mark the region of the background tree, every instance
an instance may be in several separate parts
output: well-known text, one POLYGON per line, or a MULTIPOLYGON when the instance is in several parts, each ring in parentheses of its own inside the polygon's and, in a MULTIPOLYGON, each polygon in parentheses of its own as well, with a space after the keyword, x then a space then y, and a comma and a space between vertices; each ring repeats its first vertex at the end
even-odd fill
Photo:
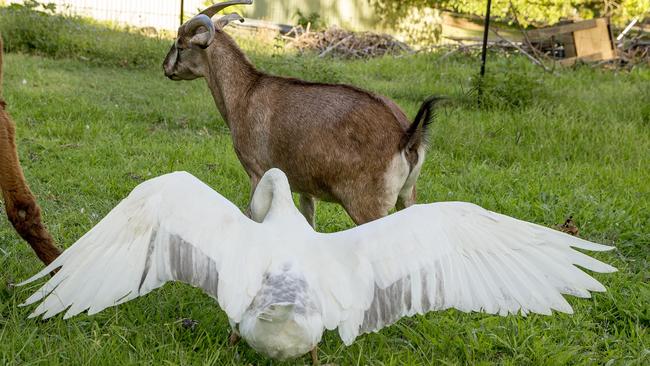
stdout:
MULTIPOLYGON (((650 12, 650 0, 498 0, 492 0, 492 16, 506 20, 511 21, 511 5, 517 12, 520 23, 524 26, 533 25, 540 26, 554 24, 564 19, 574 20, 587 19, 603 16, 610 16, 614 24, 623 25, 636 16, 642 16, 650 12)), ((422 9, 427 8, 433 8, 444 9, 461 13, 481 16, 485 14, 485 0, 368 0, 373 4, 380 15, 390 24, 394 24, 406 16, 412 8, 422 9)))

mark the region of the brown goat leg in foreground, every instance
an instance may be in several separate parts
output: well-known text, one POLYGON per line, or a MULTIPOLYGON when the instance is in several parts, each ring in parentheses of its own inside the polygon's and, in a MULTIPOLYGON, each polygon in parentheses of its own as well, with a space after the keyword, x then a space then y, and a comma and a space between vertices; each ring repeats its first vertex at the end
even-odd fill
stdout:
MULTIPOLYGON (((0 185, 8 218, 20 236, 29 243, 41 261, 48 265, 61 253, 55 245, 51 236, 42 223, 40 209, 26 182, 19 161, 15 141, 15 128, 13 123, 5 109, 6 105, 0 94, 0 185)), ((2 40, 0 36, 0 89, 2 85, 2 40)))

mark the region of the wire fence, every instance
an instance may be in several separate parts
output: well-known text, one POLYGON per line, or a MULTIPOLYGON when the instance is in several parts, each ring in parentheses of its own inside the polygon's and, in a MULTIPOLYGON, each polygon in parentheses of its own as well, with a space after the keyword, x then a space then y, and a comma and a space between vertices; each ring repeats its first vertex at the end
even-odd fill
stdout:
MULTIPOLYGON (((159 29, 175 30, 180 24, 182 15, 186 16, 195 14, 205 5, 205 0, 81 0, 40 0, 44 4, 51 3, 56 5, 57 12, 84 16, 103 21, 107 21, 139 27, 152 27, 159 29)), ((9 3, 22 3, 25 1, 9 1, 9 3)))
MULTIPOLYGON (((41 3, 46 4, 51 3, 56 5, 57 12, 84 16, 89 17, 102 21, 107 21, 140 27, 153 27, 157 29, 176 30, 181 22, 182 15, 185 20, 194 15, 209 4, 223 0, 212 1, 208 0, 35 0, 41 3)), ((240 6, 234 6, 228 11, 236 11, 249 18, 258 19, 284 24, 295 24, 297 20, 297 11, 306 16, 316 12, 326 24, 342 26, 349 29, 367 30, 376 28, 378 19, 372 7, 367 0, 255 0, 252 5, 240 6)), ((8 0, 7 3, 22 3, 29 0, 8 0)))

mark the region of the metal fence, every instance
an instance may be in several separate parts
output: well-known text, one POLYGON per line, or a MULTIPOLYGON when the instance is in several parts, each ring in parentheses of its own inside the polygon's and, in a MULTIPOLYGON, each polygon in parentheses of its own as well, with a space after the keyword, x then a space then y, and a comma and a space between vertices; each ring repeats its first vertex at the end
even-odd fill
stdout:
MULTIPOLYGON (((102 21, 107 21, 141 27, 153 27, 157 29, 165 29, 174 30, 180 25, 181 14, 190 15, 196 14, 199 8, 204 7, 205 0, 80 0, 42 0, 41 3, 52 3, 56 5, 57 12, 73 14, 89 17, 102 21)), ((7 1, 11 3, 23 3, 23 1, 7 1)))
POLYGON ((267 20, 277 23, 290 24, 295 24, 297 20, 296 12, 299 11, 306 16, 312 13, 317 13, 326 24, 342 26, 347 29, 360 30, 372 30, 377 28, 379 20, 371 3, 367 0, 254 0, 252 6, 246 8, 246 14, 251 18, 267 20))
MULTIPOLYGON (((58 12, 75 14, 92 18, 103 21, 108 21, 142 27, 153 27, 157 29, 175 30, 179 25, 181 18, 181 9, 185 19, 196 14, 208 4, 224 0, 211 1, 207 0, 37 0, 42 3, 52 3, 56 5, 58 12)), ((337 25, 352 29, 361 29, 366 30, 376 28, 378 20, 368 0, 254 0, 253 5, 234 7, 233 11, 237 11, 247 17, 285 24, 295 24, 297 20, 296 13, 299 9, 303 14, 317 13, 328 25, 337 25)), ((25 0, 9 0, 8 3, 21 3, 25 0)))

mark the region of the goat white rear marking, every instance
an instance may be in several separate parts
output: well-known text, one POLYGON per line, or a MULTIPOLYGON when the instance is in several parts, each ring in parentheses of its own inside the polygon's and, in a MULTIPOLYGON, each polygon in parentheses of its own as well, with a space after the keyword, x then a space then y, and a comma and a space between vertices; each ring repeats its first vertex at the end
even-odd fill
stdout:
POLYGON ((415 185, 424 161, 426 151, 425 146, 421 145, 418 149, 418 160, 416 164, 409 174, 406 180, 399 193, 400 197, 406 198, 410 197, 411 192, 414 185, 415 185))
POLYGON ((394 155, 389 164, 384 176, 386 188, 385 191, 385 202, 388 210, 394 206, 398 196, 402 192, 406 181, 407 183, 407 178, 410 178, 409 171, 409 165, 402 150, 400 152, 394 155))

